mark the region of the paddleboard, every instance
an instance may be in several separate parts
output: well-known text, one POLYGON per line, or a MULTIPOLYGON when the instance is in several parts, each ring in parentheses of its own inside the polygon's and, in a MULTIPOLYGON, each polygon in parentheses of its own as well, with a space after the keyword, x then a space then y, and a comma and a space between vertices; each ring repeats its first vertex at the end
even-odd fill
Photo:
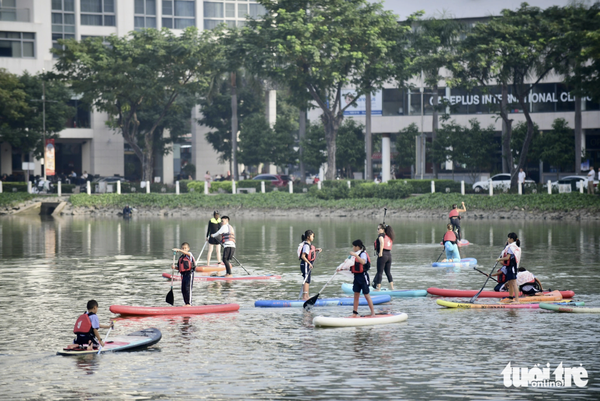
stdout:
MULTIPOLYGON (((467 290, 445 289, 431 287, 426 290, 429 294, 438 296, 447 297, 452 297, 465 298, 472 297, 478 293, 478 290, 467 290)), ((509 292, 482 291, 478 297, 485 298, 504 298, 509 296, 509 292)), ((571 298, 576 294, 572 291, 560 291, 563 298, 571 298)), ((549 292, 545 290, 544 294, 548 294, 549 292)), ((521 293, 519 296, 523 296, 521 293)))
MULTIPOLYGON (((305 300, 257 300, 255 303, 255 307, 303 307, 305 300)), ((354 301, 354 297, 349 297, 345 298, 318 298, 314 306, 352 306, 354 301)), ((390 302, 392 298, 388 295, 373 295, 371 298, 374 305, 390 302)), ((359 301, 360 306, 368 305, 366 298, 360 296, 359 301)))
MULTIPOLYGON (((559 301, 563 299, 563 298, 559 291, 556 290, 549 293, 543 295, 529 296, 523 296, 519 298, 519 302, 523 303, 542 302, 546 302, 559 301)), ((500 301, 503 303, 510 303, 514 301, 508 298, 504 298, 500 301)))
POLYGON ((432 267, 468 267, 477 265, 477 260, 474 258, 465 258, 458 262, 436 262, 432 263, 432 267))
MULTIPOLYGON (((461 239, 458 243, 459 248, 460 247, 470 245, 470 243, 469 241, 465 239, 461 239)), ((441 243, 439 244, 443 246, 444 244, 443 242, 439 242, 441 243)))
POLYGON ((371 315, 363 316, 333 317, 318 316, 313 319, 313 324, 317 327, 351 327, 364 326, 379 325, 395 323, 406 321, 409 316, 405 313, 399 313, 397 314, 384 314, 372 316, 371 315))
MULTIPOLYGON (((540 303, 539 306, 540 308, 557 312, 570 313, 600 313, 600 308, 596 307, 597 308, 587 307, 580 307, 574 308, 557 304, 540 303)), ((577 307, 579 303, 575 303, 577 307)))
MULTIPOLYGON (((539 303, 530 303, 508 304, 483 304, 461 303, 453 302, 440 299, 436 300, 437 305, 443 306, 447 308, 453 308, 476 309, 539 309, 541 304, 539 303)), ((579 305, 583 305, 583 302, 573 302, 569 304, 579 305)))
POLYGON ((208 266, 197 266, 196 269, 197 272, 214 272, 225 271, 226 269, 224 265, 216 266, 218 265, 212 265, 208 266))
MULTIPOLYGON (((134 332, 126 335, 116 335, 110 336, 104 347, 101 348, 101 353, 111 352, 130 351, 145 348, 159 342, 162 336, 161 332, 156 328, 148 328, 143 330, 134 332)), ((58 355, 80 355, 97 354, 99 349, 91 350, 68 349, 64 348, 57 352, 58 355)))
MULTIPOLYGON (((426 290, 390 290, 382 287, 379 291, 374 289, 370 289, 370 294, 375 295, 389 295, 392 297, 424 297, 428 294, 426 290)), ((353 289, 353 284, 343 283, 342 286, 342 291, 347 294, 354 294, 353 289)))
MULTIPOLYGON (((194 275, 194 281, 221 281, 244 280, 262 280, 277 279, 281 279, 282 275, 274 275, 252 276, 234 276, 230 277, 218 276, 198 276, 194 275)), ((181 281, 181 275, 174 275, 173 280, 177 281, 181 281)), ((163 273, 162 276, 167 279, 171 280, 171 274, 163 273)))
POLYGON ((187 307, 183 306, 155 307, 136 306, 116 305, 111 305, 109 309, 112 313, 124 315, 150 316, 161 315, 187 315, 213 313, 231 312, 239 310, 239 304, 215 304, 213 305, 207 305, 191 306, 187 307))

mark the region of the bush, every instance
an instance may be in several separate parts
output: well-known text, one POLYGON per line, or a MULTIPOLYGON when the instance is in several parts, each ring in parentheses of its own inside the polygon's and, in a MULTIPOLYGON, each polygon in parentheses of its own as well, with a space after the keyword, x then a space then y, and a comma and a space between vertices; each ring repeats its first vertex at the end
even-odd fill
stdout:
POLYGON ((322 181, 322 188, 332 188, 341 186, 345 186, 347 189, 347 181, 351 181, 351 187, 355 187, 357 185, 369 182, 365 180, 343 179, 339 179, 341 180, 328 180, 322 181))
POLYGON ((412 191, 412 185, 403 183, 387 184, 363 183, 354 187, 350 191, 350 198, 369 198, 392 199, 399 199, 408 197, 412 191))
POLYGON ((27 184, 24 182, 4 182, 2 183, 3 187, 3 192, 23 192, 27 192, 27 184), (13 191, 13 189, 16 189, 16 191, 13 191))
POLYGON ((4 207, 8 207, 31 199, 35 197, 35 195, 29 194, 25 192, 18 192, 14 193, 10 192, 4 192, 0 194, 0 206, 4 207))
MULTIPOLYGON (((461 183, 457 181, 445 179, 433 179, 435 180, 425 179, 422 180, 418 179, 399 179, 388 181, 388 184, 411 184, 413 193, 431 193, 431 181, 435 181, 435 191, 444 193, 446 192, 446 188, 450 188, 450 192, 459 193, 461 192, 461 183)), ((471 188, 472 186, 465 183, 465 191, 472 192, 471 188)))
POLYGON ((329 187, 325 187, 320 190, 315 186, 312 187, 309 192, 311 195, 317 197, 318 199, 331 200, 344 199, 349 198, 350 191, 346 185, 335 186, 329 187))

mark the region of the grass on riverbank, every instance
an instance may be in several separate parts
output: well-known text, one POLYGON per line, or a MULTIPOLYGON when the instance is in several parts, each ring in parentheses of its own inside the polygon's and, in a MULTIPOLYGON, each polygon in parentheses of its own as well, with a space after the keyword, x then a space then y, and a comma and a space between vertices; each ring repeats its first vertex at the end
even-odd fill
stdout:
POLYGON ((25 192, 4 192, 0 194, 0 207, 7 207, 19 204, 28 200, 32 199, 36 196, 25 192))
POLYGON ((132 207, 159 208, 171 209, 183 207, 208 208, 239 207, 257 209, 306 209, 310 208, 347 209, 369 209, 386 207, 390 209, 411 210, 449 210, 453 203, 465 202, 467 210, 500 211, 512 210, 516 207, 523 210, 554 212, 579 210, 600 211, 600 197, 577 193, 548 195, 544 194, 519 195, 509 194, 499 194, 492 197, 484 195, 468 195, 435 193, 400 199, 380 199, 374 198, 329 200, 319 199, 307 194, 292 194, 279 192, 265 194, 215 195, 208 196, 196 193, 176 195, 152 194, 129 194, 125 195, 109 194, 89 196, 85 194, 71 195, 71 203, 77 207, 111 207, 122 208, 129 203, 132 207))

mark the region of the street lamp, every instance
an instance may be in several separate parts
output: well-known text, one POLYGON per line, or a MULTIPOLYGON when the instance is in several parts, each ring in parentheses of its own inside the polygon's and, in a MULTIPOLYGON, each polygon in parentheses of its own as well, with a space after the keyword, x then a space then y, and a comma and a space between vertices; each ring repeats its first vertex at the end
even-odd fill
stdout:
POLYGON ((45 75, 45 68, 42 69, 43 74, 42 78, 43 96, 42 94, 43 112, 43 149, 42 158, 43 174, 44 182, 45 182, 47 178, 46 173, 46 166, 45 168, 46 159, 45 161, 46 155, 46 146, 45 142, 46 138, 46 134, 45 113, 45 79, 44 81, 45 75))

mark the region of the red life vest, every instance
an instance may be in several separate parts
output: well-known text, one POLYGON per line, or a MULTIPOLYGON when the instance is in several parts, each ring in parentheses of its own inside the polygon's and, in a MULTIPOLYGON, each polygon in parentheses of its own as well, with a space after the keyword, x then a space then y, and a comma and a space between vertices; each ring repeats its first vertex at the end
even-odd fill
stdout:
POLYGON ((393 241, 392 240, 389 236, 388 236, 384 234, 378 236, 374 243, 374 247, 376 252, 379 252, 379 249, 380 245, 379 238, 383 235, 384 236, 384 244, 383 249, 386 250, 391 251, 393 245, 393 241))
POLYGON ((500 268, 498 271, 499 272, 498 279, 498 283, 501 284, 505 283, 506 281, 506 276, 502 271, 500 268))
POLYGON ((450 241, 456 243, 457 240, 456 235, 453 231, 447 231, 444 236, 443 239, 443 243, 447 242, 445 241, 450 241))
POLYGON ((193 259, 186 255, 183 255, 179 258, 178 263, 178 271, 181 273, 190 271, 196 267, 196 266, 193 259))
POLYGON ((84 314, 80 315, 75 323, 74 328, 74 333, 77 334, 87 334, 92 332, 92 325, 88 313, 82 313, 84 314))
POLYGON ((222 237, 221 242, 224 244, 229 241, 231 241, 235 243, 235 234, 231 226, 228 224, 229 231, 226 233, 222 234, 222 237))
POLYGON ((355 274, 358 274, 363 273, 369 270, 371 265, 370 257, 368 253, 364 251, 363 251, 358 255, 362 258, 361 254, 362 255, 366 255, 366 261, 367 261, 364 265, 359 263, 357 260, 354 265, 350 267, 350 271, 355 274))
POLYGON ((309 262, 313 262, 315 260, 316 256, 316 248, 313 244, 309 244, 305 241, 300 245, 299 254, 299 260, 302 260, 302 255, 304 252, 304 244, 308 244, 309 246, 309 252, 306 257, 306 258, 309 262))
POLYGON ((457 209, 452 209, 450 213, 449 212, 449 217, 450 219, 454 218, 458 218, 459 217, 459 213, 457 209))

